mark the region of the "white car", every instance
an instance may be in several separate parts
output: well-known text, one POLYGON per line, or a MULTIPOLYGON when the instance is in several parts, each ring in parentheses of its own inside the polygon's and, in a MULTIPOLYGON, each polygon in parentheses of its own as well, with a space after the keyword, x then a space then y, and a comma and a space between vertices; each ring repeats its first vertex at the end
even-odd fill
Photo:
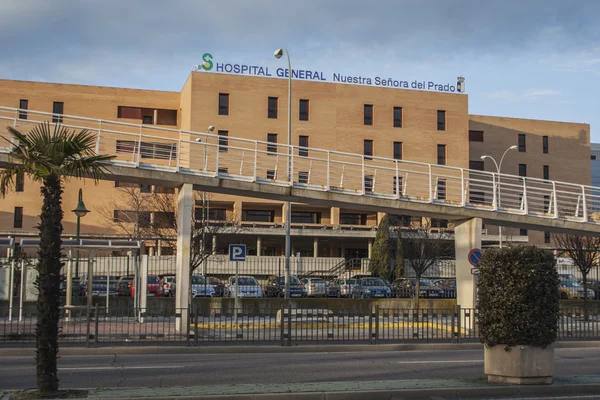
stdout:
MULTIPOLYGON (((254 277, 250 276, 239 276, 239 282, 237 290, 238 298, 260 298, 264 297, 264 295, 261 287, 254 277)), ((235 289, 235 276, 231 276, 225 285, 224 290, 224 297, 234 297, 235 289)))

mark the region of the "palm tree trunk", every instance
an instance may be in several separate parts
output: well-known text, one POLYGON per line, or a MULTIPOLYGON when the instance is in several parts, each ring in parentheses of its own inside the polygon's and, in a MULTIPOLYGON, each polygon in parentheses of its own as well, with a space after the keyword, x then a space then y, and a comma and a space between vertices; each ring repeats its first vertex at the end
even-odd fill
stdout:
POLYGON ((61 208, 62 191, 60 177, 53 174, 44 180, 41 190, 43 201, 38 229, 40 237, 37 285, 38 289, 36 335, 36 351, 37 389, 40 394, 48 394, 58 391, 57 361, 60 308, 59 299, 61 259, 61 242, 63 212, 61 208))

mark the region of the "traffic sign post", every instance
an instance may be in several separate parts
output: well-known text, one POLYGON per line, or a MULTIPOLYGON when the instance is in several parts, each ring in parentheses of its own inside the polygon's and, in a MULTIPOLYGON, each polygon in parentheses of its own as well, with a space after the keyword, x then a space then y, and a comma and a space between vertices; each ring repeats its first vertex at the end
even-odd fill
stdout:
POLYGON ((471 273, 473 276, 473 304, 476 308, 477 300, 477 291, 479 271, 479 265, 482 258, 482 250, 478 248, 473 248, 468 255, 468 261, 474 268, 471 269, 471 273))
POLYGON ((246 245, 242 244, 229 244, 229 260, 235 262, 235 270, 234 293, 234 320, 237 324, 238 310, 238 291, 239 269, 239 263, 240 261, 244 262, 246 259, 246 245))
POLYGON ((469 263, 475 267, 477 267, 479 264, 482 258, 482 250, 478 248, 475 248, 470 251, 468 255, 468 259, 469 263))

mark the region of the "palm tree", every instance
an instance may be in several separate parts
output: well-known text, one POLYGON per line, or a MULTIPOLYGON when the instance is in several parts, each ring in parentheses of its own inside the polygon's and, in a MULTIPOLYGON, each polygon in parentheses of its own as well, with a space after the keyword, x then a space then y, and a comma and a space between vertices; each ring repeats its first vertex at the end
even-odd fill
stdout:
POLYGON ((26 134, 11 127, 7 128, 9 132, 18 142, 9 153, 10 163, 0 171, 0 197, 4 197, 13 187, 17 177, 23 174, 42 184, 40 190, 43 201, 38 229, 40 238, 37 269, 39 274, 36 284, 39 292, 37 302, 36 347, 37 389, 40 394, 48 394, 58 391, 57 363, 59 323, 59 296, 61 261, 61 241, 63 212, 61 206, 63 189, 61 183, 72 177, 79 178, 92 178, 95 182, 108 171, 102 163, 111 160, 114 156, 96 155, 94 151, 95 137, 92 133, 84 130, 78 132, 70 130, 59 124, 53 126, 47 122, 37 125, 26 134))

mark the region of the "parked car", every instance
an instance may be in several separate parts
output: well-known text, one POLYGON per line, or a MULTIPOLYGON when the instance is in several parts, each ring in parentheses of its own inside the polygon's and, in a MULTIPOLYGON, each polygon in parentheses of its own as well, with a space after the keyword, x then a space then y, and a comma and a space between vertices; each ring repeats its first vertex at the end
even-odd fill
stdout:
MULTIPOLYGON (((407 298, 415 297, 416 291, 416 278, 401 278, 394 281, 392 285, 392 289, 394 297, 407 298)), ((419 298, 442 298, 444 295, 444 290, 433 283, 430 279, 422 278, 420 279, 419 298)))
POLYGON ((357 285, 358 281, 357 279, 339 278, 341 279, 337 279, 338 284, 340 288, 340 297, 351 297, 352 293, 352 290, 355 285, 357 285))
POLYGON ((223 297, 224 291, 224 284, 222 281, 215 277, 207 277, 208 283, 211 284, 215 292, 215 297, 223 297))
MULTIPOLYGON (((239 282, 237 290, 238 298, 263 298, 263 292, 260 286, 254 277, 250 276, 239 276, 239 282)), ((235 276, 231 276, 225 285, 224 292, 224 297, 234 297, 235 289, 235 276)))
MULTIPOLYGON (((152 297, 160 297, 165 295, 163 289, 160 284, 160 281, 157 275, 147 275, 147 290, 146 295, 152 297)), ((133 297, 135 294, 135 282, 132 283, 131 293, 133 297)))
POLYGON ((307 297, 325 297, 327 293, 326 283, 323 279, 319 278, 303 278, 301 281, 304 285, 307 297))
POLYGON ((587 291, 587 299, 594 299, 595 295, 594 291, 590 289, 585 289, 579 282, 570 280, 561 280, 559 288, 560 294, 560 299, 583 299, 587 291))
POLYGON ((116 295, 119 296, 132 296, 133 277, 121 277, 117 282, 116 291, 116 295))
POLYGON ((588 280, 586 285, 589 290, 593 290, 594 292, 594 299, 596 300, 600 300, 600 280, 588 280))
MULTIPOLYGON (((81 292, 80 286, 80 282, 79 278, 74 277, 73 279, 72 277, 72 295, 74 295, 79 296, 81 292)), ((67 288, 67 281, 65 276, 61 276, 60 279, 60 296, 66 296, 67 288)))
POLYGON ((214 297, 215 291, 213 287, 207 280, 204 276, 192 275, 190 283, 191 287, 191 291, 192 297, 214 297))
POLYGON ((433 281, 435 285, 441 289, 442 289, 443 293, 442 297, 445 298, 455 298, 456 296, 456 279, 454 278, 450 278, 446 279, 441 279, 435 280, 433 281))
MULTIPOLYGON (((272 275, 268 279, 265 285, 264 292, 266 297, 284 297, 285 293, 285 277, 283 277, 272 275)), ((290 275, 290 297, 306 297, 306 291, 303 285, 297 277, 293 275, 290 275)))
POLYGON ((371 278, 360 278, 355 286, 353 286, 352 293, 352 298, 389 298, 392 294, 391 290, 385 283, 382 279, 370 277, 371 278))
MULTIPOLYGON (((97 276, 92 276, 92 295, 105 296, 107 293, 107 275, 99 275, 97 276)), ((116 288, 118 280, 118 276, 111 276, 108 280, 108 295, 116 295, 116 288)), ((84 275, 83 279, 83 283, 81 286, 81 296, 87 296, 88 284, 88 276, 84 275)))
POLYGON ((173 297, 175 293, 175 291, 170 289, 172 288, 172 285, 174 290, 174 287, 175 275, 166 275, 168 276, 163 276, 159 283, 160 286, 162 287, 164 296, 169 297, 173 297))

